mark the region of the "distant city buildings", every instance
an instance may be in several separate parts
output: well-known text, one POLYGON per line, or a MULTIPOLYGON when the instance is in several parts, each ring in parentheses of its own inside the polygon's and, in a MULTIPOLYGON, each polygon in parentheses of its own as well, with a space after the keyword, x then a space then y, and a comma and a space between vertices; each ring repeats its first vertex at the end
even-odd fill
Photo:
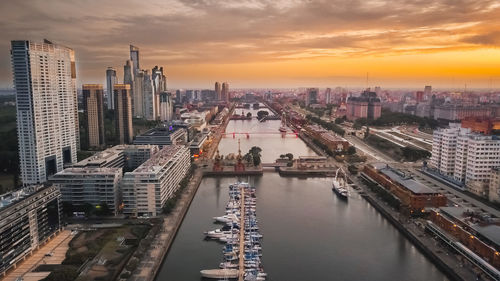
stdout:
POLYGON ((82 87, 83 102, 84 118, 84 122, 87 134, 89 147, 98 148, 105 146, 104 121, 104 107, 103 90, 103 86, 99 84, 84 84, 82 87))
POLYGON ((130 91, 130 85, 126 84, 114 84, 115 106, 115 125, 116 135, 118 138, 120 144, 124 144, 131 143, 133 139, 132 114, 130 91))
POLYGON ((17 125, 21 177, 24 185, 36 184, 45 182, 49 176, 62 170, 64 165, 76 162, 76 153, 79 146, 79 130, 77 105, 75 55, 72 49, 45 40, 44 42, 22 41, 11 41, 11 48, 12 63, 16 93, 17 125))
POLYGON ((306 93, 305 106, 308 107, 313 104, 317 104, 318 102, 319 88, 309 88, 306 93))
POLYGON ((381 115, 381 105, 380 98, 378 98, 376 93, 366 90, 358 97, 348 97, 346 105, 346 114, 347 120, 352 121, 360 118, 364 118, 372 120, 378 119, 381 115))
POLYGON ((332 102, 332 93, 331 88, 327 88, 325 91, 325 103, 327 104, 331 104, 332 102))
POLYGON ((61 230, 62 226, 61 221, 61 206, 60 199, 61 195, 57 186, 51 186, 33 185, 7 194, 3 194, 0 203, 0 272, 1 275, 11 268, 16 268, 17 264, 24 261, 25 257, 31 255, 49 240, 56 233, 61 230))
POLYGON ((224 101, 229 102, 230 97, 229 96, 229 84, 226 82, 225 81, 222 85, 221 94, 222 98, 224 101))
POLYGON ((168 122, 172 121, 174 117, 173 106, 174 103, 171 92, 161 92, 159 96, 159 116, 161 121, 168 122))
POLYGON ((125 173, 122 186, 123 192, 124 214, 137 217, 144 216, 156 216, 162 213, 162 209, 165 205, 168 199, 172 198, 177 190, 180 182, 190 168, 190 154, 188 148, 184 146, 171 145, 165 147, 159 152, 136 169, 134 171, 125 173))
POLYGON ((219 82, 215 82, 215 90, 216 96, 218 101, 222 100, 222 95, 221 86, 219 82))
POLYGON ((107 108, 110 109, 114 109, 114 85, 119 83, 118 82, 116 74, 116 70, 112 67, 108 67, 106 71, 106 96, 107 108))

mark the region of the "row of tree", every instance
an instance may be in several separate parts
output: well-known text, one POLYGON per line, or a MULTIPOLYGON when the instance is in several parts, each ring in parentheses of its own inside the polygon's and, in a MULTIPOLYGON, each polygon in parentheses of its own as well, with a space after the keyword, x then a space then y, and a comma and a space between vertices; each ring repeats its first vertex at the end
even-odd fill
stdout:
POLYGON ((390 110, 383 109, 380 118, 373 120, 369 120, 365 118, 360 118, 355 121, 353 126, 355 129, 359 129, 363 126, 385 126, 408 125, 418 125, 422 129, 426 128, 435 129, 438 125, 438 121, 431 118, 425 117, 421 117, 404 113, 394 112, 388 111, 390 110))
POLYGON ((345 130, 335 123, 336 122, 326 121, 312 115, 307 115, 306 118, 308 121, 313 122, 319 125, 328 130, 330 130, 341 136, 344 136, 345 134, 345 130))

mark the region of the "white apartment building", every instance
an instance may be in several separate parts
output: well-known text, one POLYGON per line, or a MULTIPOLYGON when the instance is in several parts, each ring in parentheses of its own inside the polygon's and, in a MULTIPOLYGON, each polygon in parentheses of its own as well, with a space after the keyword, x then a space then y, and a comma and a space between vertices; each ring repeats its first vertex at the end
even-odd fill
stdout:
POLYGON ((500 167, 500 139, 494 136, 488 136, 471 132, 470 129, 461 128, 459 124, 451 123, 450 128, 435 130, 433 136, 433 141, 432 156, 430 166, 438 171, 443 175, 464 183, 468 185, 475 183, 488 183, 490 179, 492 169, 496 167, 500 167))
POLYGON ((500 168, 493 168, 495 169, 492 169, 490 180, 489 187, 488 193, 489 192, 488 198, 490 201, 500 203, 500 168))
POLYGON ((455 168, 455 155, 457 143, 457 138, 461 129, 459 124, 451 123, 449 128, 443 129, 435 130, 433 134, 433 139, 432 154, 430 166, 438 170, 442 174, 448 176, 453 176, 455 168))
POLYGON ((67 168, 60 172, 50 177, 51 182, 52 182, 60 187, 62 201, 70 203, 74 205, 79 205, 90 204, 94 206, 101 205, 105 203, 113 213, 114 215, 118 215, 119 206, 121 202, 120 185, 122 177, 122 168, 107 168, 88 167, 84 168, 67 168))
POLYGON ((125 215, 138 216, 156 216, 161 214, 163 207, 168 199, 172 198, 174 194, 177 190, 181 181, 190 167, 190 155, 188 147, 177 145, 170 145, 165 147, 147 161, 133 171, 125 173, 122 182, 122 192, 124 207, 123 212, 125 215))
POLYGON ((20 167, 23 184, 27 185, 45 182, 49 176, 62 170, 65 164, 75 163, 77 159, 76 154, 79 142, 78 105, 77 101, 75 56, 73 50, 67 47, 54 44, 49 41, 38 42, 24 41, 11 41, 11 57, 16 93, 17 127, 19 146, 20 167))

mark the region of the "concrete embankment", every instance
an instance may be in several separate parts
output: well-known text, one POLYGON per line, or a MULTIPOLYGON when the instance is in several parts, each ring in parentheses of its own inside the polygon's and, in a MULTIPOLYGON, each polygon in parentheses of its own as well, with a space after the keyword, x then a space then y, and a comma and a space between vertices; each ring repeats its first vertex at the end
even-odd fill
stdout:
POLYGON ((364 191, 367 192, 360 195, 378 211, 410 241, 411 241, 416 248, 421 252, 434 264, 451 280, 461 281, 472 280, 473 276, 469 273, 465 272, 458 273, 456 269, 452 268, 449 264, 449 260, 448 263, 438 256, 437 252, 430 249, 430 243, 425 241, 424 239, 430 239, 423 237, 419 237, 419 234, 414 230, 410 230, 409 225, 401 223, 387 207, 366 190, 364 191))

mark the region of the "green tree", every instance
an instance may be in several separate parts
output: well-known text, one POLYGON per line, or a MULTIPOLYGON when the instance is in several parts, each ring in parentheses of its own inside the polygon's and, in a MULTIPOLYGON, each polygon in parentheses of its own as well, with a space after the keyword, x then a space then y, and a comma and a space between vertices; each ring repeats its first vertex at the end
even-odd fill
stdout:
POLYGON ((264 117, 269 115, 269 112, 268 111, 260 110, 257 112, 257 116, 259 120, 260 119, 264 117))
POLYGON ((291 161, 292 161, 294 157, 292 153, 287 153, 285 156, 291 161))
POLYGON ((348 150, 347 148, 347 153, 350 155, 354 155, 356 152, 356 148, 353 146, 349 146, 348 150))
POLYGON ((254 146, 249 150, 249 152, 252 156, 254 166, 256 166, 260 165, 261 161, 261 153, 262 149, 260 147, 254 146))

